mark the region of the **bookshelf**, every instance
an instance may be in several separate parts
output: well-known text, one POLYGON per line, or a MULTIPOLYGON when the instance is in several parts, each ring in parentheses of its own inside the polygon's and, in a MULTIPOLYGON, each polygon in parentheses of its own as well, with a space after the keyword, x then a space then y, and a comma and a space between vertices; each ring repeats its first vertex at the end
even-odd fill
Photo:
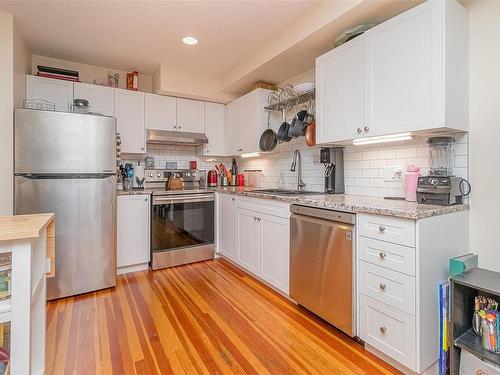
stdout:
POLYGON ((498 300, 500 300, 500 273, 478 268, 473 268, 465 272, 454 276, 450 280, 450 344, 450 375, 459 375, 461 350, 466 350, 472 354, 479 358, 500 366, 500 354, 495 354, 484 349, 481 344, 481 338, 472 331, 472 323, 474 299, 478 294, 498 300))

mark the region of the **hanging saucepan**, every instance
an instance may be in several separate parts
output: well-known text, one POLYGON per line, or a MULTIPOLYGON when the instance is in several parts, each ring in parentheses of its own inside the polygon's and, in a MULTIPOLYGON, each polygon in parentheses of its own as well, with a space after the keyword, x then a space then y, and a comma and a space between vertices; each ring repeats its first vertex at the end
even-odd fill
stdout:
POLYGON ((316 144, 316 133, 315 122, 313 119, 312 123, 307 126, 305 133, 305 138, 307 146, 312 147, 314 147, 316 144))
POLYGON ((277 132, 277 138, 279 142, 289 142, 292 138, 289 134, 290 124, 286 121, 286 117, 285 112, 286 114, 286 109, 283 109, 282 112, 283 121, 277 132))
POLYGON ((259 144, 261 151, 266 152, 272 151, 275 148, 277 144, 277 136, 273 129, 270 128, 270 121, 271 111, 268 111, 268 128, 262 133, 259 144))
POLYGON ((303 122, 307 125, 309 125, 313 122, 314 118, 314 115, 312 109, 312 98, 309 102, 308 106, 307 106, 302 110, 297 113, 297 117, 303 122))

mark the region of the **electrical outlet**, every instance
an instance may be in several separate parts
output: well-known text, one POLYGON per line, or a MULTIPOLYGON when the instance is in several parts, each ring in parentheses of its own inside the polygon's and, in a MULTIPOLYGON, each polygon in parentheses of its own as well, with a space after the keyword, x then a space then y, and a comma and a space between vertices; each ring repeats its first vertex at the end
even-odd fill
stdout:
POLYGON ((395 181, 402 181, 403 179, 404 171, 405 167, 403 166, 387 166, 389 167, 384 167, 384 181, 388 182, 395 181))

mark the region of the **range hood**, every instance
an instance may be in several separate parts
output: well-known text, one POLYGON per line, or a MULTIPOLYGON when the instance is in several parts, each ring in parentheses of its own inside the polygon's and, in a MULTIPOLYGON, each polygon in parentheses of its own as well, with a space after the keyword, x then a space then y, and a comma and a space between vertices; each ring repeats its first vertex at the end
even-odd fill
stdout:
POLYGON ((177 131, 171 131, 148 129, 147 132, 147 143, 150 144, 178 145, 193 146, 197 146, 209 143, 206 135, 202 133, 181 132, 177 131))

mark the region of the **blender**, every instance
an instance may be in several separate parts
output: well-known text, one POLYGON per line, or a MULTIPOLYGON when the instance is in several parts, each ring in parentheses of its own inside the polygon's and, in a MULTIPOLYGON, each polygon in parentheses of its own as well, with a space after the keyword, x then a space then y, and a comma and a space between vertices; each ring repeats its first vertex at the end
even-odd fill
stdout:
POLYGON ((432 176, 443 176, 445 177, 452 176, 453 159, 455 150, 455 139, 452 137, 432 137, 427 140, 429 153, 429 164, 430 168, 429 173, 432 176))
POLYGON ((470 185, 467 180, 460 177, 454 176, 452 174, 453 161, 455 148, 455 139, 452 137, 432 137, 427 140, 429 153, 429 163, 430 167, 428 176, 423 176, 418 178, 417 191, 417 202, 422 203, 440 205, 449 205, 462 203, 463 197, 468 195, 470 191, 470 185), (464 192, 463 185, 467 185, 467 192, 464 192))

